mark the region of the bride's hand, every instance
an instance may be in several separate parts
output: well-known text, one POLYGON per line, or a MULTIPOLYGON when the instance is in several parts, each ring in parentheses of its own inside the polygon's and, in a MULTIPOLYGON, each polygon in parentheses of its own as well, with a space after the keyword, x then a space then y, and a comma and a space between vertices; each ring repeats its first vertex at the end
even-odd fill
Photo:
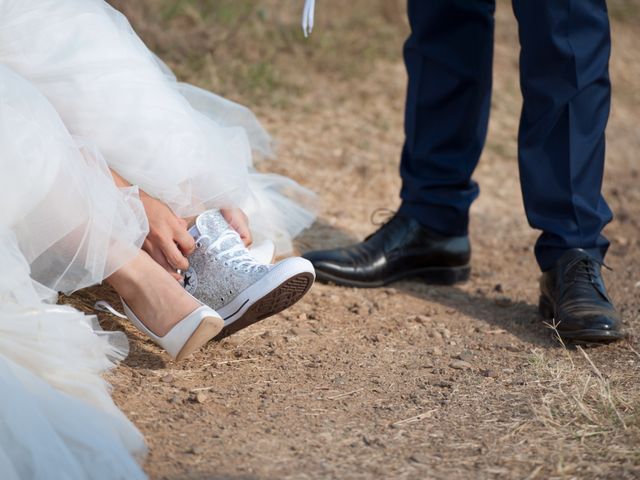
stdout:
POLYGON ((249 223, 247 215, 239 208, 227 208, 225 209, 221 209, 221 213, 232 228, 239 234, 245 245, 248 247, 254 242, 249 227, 249 223))
POLYGON ((195 249, 195 241, 189 233, 187 221, 175 215, 171 209, 162 202, 150 196, 144 192, 140 190, 140 198, 143 204, 149 223, 149 233, 143 244, 142 248, 157 262, 173 275, 177 280, 181 280, 181 276, 176 271, 177 269, 186 270, 189 266, 187 258, 195 249))
MULTIPOLYGON (((150 231, 142 246, 142 248, 175 278, 179 281, 183 279, 176 271, 177 269, 186 270, 189 265, 186 256, 190 255, 195 248, 195 242, 188 231, 187 221, 176 216, 169 207, 160 201, 139 190, 140 199, 143 204, 148 221, 150 231)), ((110 168, 110 172, 116 185, 120 187, 131 187, 130 183, 115 171, 110 168)))

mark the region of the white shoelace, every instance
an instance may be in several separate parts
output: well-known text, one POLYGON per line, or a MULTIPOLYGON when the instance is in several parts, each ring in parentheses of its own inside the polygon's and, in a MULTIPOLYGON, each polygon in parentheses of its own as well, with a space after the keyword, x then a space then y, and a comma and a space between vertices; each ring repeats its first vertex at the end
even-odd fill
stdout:
POLYGON ((314 22, 315 0, 305 0, 304 8, 303 12, 302 21, 302 27, 305 38, 309 36, 313 30, 314 22))
MULTIPOLYGON (((238 234, 233 230, 228 229, 222 232, 220 236, 207 247, 206 253, 211 254, 215 251, 219 252, 212 256, 217 262, 222 262, 224 266, 228 266, 232 263, 234 264, 233 268, 236 272, 241 270, 246 273, 250 273, 259 269, 263 265, 256 262, 244 245, 238 234), (230 248, 223 249, 223 244, 229 240, 235 241, 230 248)), ((196 242, 197 245, 201 244, 202 239, 205 238, 211 241, 211 237, 203 234, 196 242)))

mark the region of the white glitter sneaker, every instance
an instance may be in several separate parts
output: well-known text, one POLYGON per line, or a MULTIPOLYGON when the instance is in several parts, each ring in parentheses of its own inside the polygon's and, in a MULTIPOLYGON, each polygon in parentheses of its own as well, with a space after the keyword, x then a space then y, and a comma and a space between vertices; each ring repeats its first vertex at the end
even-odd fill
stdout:
POLYGON ((224 320, 225 327, 215 339, 220 339, 284 310, 300 300, 309 290, 315 279, 314 268, 310 262, 300 257, 291 257, 272 265, 259 263, 246 248, 237 232, 230 227, 220 212, 214 209, 200 214, 190 232, 196 240, 196 249, 189 259, 190 267, 185 274, 185 289, 197 299, 217 311, 224 320))

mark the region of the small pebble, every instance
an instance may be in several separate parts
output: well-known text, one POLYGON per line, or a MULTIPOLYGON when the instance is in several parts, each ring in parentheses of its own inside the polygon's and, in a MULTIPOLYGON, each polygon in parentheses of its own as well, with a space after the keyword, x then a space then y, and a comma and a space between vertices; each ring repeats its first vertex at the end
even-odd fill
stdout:
POLYGON ((202 404, 206 402, 208 400, 208 396, 205 394, 201 392, 196 395, 196 400, 197 402, 202 404))
POLYGON ((418 315, 414 317, 413 316, 413 321, 420 324, 424 324, 429 323, 432 319, 432 317, 425 315, 418 315))
POLYGON ((429 458, 423 454, 418 453, 410 456, 408 460, 411 462, 421 464, 428 464, 429 462, 429 458))
POLYGON ((615 241, 621 245, 622 246, 626 246, 629 244, 629 240, 625 237, 621 236, 617 236, 616 238, 615 236, 615 241))
POLYGON ((435 381, 431 384, 434 386, 441 388, 451 388, 453 387, 453 383, 446 381, 435 381))
POLYGON ((428 333, 428 336, 438 342, 442 342, 443 340, 442 334, 438 331, 437 330, 433 330, 428 333))
POLYGON ((461 370, 470 369, 472 368, 472 364, 468 362, 461 360, 455 360, 449 364, 450 367, 454 369, 461 370))
POLYGON ((167 374, 161 378, 161 381, 164 383, 172 383, 174 382, 174 378, 173 375, 169 374, 167 374))
POLYGON ((455 359, 461 360, 467 362, 471 363, 474 359, 474 356, 472 352, 466 350, 461 353, 455 356, 455 359))
POLYGON ((521 347, 515 344, 508 344, 503 346, 504 349, 511 352, 519 352, 523 349, 521 347))
POLYGON ((192 446, 187 452, 188 454, 199 455, 203 453, 204 451, 204 449, 200 446, 192 446))

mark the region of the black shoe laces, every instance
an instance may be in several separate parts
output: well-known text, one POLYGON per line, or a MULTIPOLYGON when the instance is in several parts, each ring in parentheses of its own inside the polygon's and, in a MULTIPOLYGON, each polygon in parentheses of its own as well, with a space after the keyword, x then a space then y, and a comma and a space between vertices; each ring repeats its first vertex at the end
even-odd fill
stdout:
POLYGON ((382 207, 383 208, 378 208, 374 210, 371 214, 370 221, 373 225, 377 226, 381 226, 387 223, 395 216, 397 212, 393 210, 388 208, 382 207))
POLYGON ((611 270, 605 263, 590 257, 580 257, 571 261, 566 268, 565 281, 568 285, 581 283, 598 286, 598 279, 600 275, 600 267, 604 267, 611 270))
POLYGON ((386 225, 391 223, 397 216, 397 212, 387 208, 378 208, 372 212, 371 217, 371 223, 376 226, 381 227, 369 235, 364 239, 365 242, 369 240, 378 234, 386 225))

